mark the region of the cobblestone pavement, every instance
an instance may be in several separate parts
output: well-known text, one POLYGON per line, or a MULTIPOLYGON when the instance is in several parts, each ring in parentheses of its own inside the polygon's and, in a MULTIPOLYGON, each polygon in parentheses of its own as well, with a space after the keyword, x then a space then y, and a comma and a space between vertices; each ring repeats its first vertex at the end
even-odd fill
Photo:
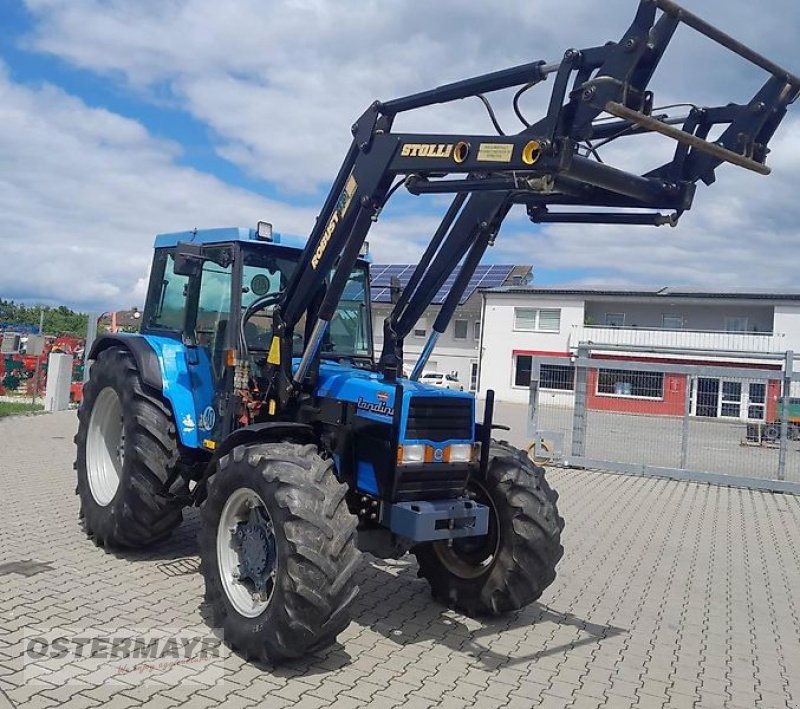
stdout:
POLYGON ((800 544, 800 498, 672 481, 553 469, 548 476, 560 492, 566 552, 555 583, 536 604, 508 617, 487 621, 471 620, 433 603, 412 559, 385 563, 366 556, 359 574, 360 592, 353 621, 336 645, 297 664, 276 668, 246 663, 225 648, 201 670, 191 665, 145 666, 127 674, 110 660, 89 672, 75 652, 33 662, 24 642, 47 628, 72 628, 85 635, 109 627, 206 629, 195 543, 198 516, 191 512, 172 539, 146 552, 113 556, 93 546, 79 531, 72 465, 75 413, 0 420, 0 707, 120 707, 328 707, 622 707, 726 707, 742 709, 800 707, 800 544))

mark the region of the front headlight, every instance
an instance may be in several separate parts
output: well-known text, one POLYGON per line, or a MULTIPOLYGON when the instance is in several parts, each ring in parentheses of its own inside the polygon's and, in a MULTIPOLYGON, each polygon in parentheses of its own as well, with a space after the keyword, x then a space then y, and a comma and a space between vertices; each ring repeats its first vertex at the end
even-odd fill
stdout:
POLYGON ((410 464, 425 463, 425 458, 426 446, 423 444, 411 444, 398 446, 397 457, 397 464, 410 464))
POLYGON ((471 462, 473 458, 474 448, 472 444, 466 443, 459 444, 453 444, 446 449, 446 462, 455 463, 471 462))

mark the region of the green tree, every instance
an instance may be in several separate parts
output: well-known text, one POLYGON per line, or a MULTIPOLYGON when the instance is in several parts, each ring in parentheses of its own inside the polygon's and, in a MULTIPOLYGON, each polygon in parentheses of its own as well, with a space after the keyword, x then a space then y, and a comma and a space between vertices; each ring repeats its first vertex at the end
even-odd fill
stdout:
POLYGON ((0 298, 0 323, 11 325, 26 325, 38 327, 42 311, 44 315, 44 333, 52 335, 69 334, 83 337, 86 331, 88 314, 74 311, 66 306, 53 307, 36 305, 31 306, 0 298))

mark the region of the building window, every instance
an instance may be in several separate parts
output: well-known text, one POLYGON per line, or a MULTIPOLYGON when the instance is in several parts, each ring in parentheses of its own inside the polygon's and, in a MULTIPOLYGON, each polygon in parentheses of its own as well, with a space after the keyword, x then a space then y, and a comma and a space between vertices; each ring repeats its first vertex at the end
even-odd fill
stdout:
POLYGON ((473 337, 475 341, 479 341, 481 332, 481 325, 480 321, 475 321, 473 327, 473 337))
POLYGON ((682 315, 668 314, 662 314, 662 329, 679 330, 684 328, 684 319, 682 315))
POLYGON ((575 369, 573 365, 562 365, 540 364, 540 388, 566 391, 570 391, 574 390, 575 369))
MULTIPOLYGON (((575 368, 571 365, 540 364, 539 379, 539 389, 546 389, 566 391, 574 390, 575 368)), ((514 385, 520 387, 529 387, 531 382, 533 358, 531 355, 516 355, 515 360, 514 385)))
POLYGON ((739 418, 740 414, 742 393, 742 383, 737 381, 722 381, 722 391, 720 415, 724 417, 739 418))
POLYGON ((418 338, 425 338, 426 336, 426 330, 423 326, 423 328, 415 327, 413 330, 413 337, 418 338))
POLYGON ((514 308, 514 330, 524 331, 560 332, 560 319, 561 309, 514 308))
POLYGON ((478 366, 477 362, 472 362, 470 370, 470 391, 477 391, 478 370, 478 366))
POLYGON ((530 385, 531 377, 532 357, 529 355, 518 355, 515 357, 514 378, 514 386, 527 387, 530 385))
POLYGON ((727 332, 746 332, 748 329, 748 318, 743 316, 724 317, 724 330, 727 332))
POLYGON ((605 313, 605 325, 608 327, 624 327, 625 323, 625 313, 605 313))
POLYGON ((631 397, 659 399, 663 398, 663 382, 664 376, 662 372, 653 372, 625 370, 600 369, 598 373, 597 388, 597 394, 631 397))
POLYGON ((749 394, 748 417, 750 419, 765 420, 765 415, 766 389, 766 384, 762 382, 749 384, 749 394))
POLYGON ((458 340, 466 340, 468 332, 468 321, 464 320, 454 320, 454 338, 458 340))

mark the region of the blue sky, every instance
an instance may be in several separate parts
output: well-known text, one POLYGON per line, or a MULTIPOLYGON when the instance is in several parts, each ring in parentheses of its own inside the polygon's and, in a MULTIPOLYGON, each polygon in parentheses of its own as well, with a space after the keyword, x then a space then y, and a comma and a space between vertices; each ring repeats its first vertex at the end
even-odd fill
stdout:
MULTIPOLYGON (((617 37, 628 25, 636 4, 633 0, 608 0, 601 15, 585 0, 510 0, 502 5, 444 0, 434 5, 418 2, 288 0, 284 2, 192 0, 4 0, 0 40, 0 239, 0 297, 104 310, 142 304, 154 233, 206 226, 250 225, 267 218, 283 233, 306 235, 347 147, 351 122, 373 98, 388 98, 526 61, 558 58, 568 46, 591 46, 617 37)), ((486 261, 533 265, 536 283, 588 283, 730 287, 787 287, 797 282, 798 249, 785 249, 798 236, 797 189, 800 184, 800 125, 795 115, 783 127, 770 160, 775 172, 767 181, 725 167, 712 191, 700 188, 695 208, 677 229, 557 226, 535 227, 521 209, 509 218, 486 261)), ((717 61, 718 49, 678 36, 674 60, 654 83, 662 103, 682 99, 715 102, 746 98, 758 78, 735 62, 717 61)), ((687 0, 686 4, 777 60, 799 71, 793 28, 800 26, 800 7, 788 0, 772 0, 769 14, 746 0, 730 0, 721 19, 712 0, 687 0)), ((381 262, 416 262, 445 207, 442 200, 397 194, 369 237, 374 255, 381 262)), ((489 133, 492 129, 479 102, 465 101, 398 121, 401 130, 489 133)), ((671 146, 656 138, 610 154, 622 166, 648 169, 666 158, 671 146)), ((516 131, 508 95, 495 99, 501 123, 516 131)), ((525 108, 534 117, 549 94, 546 84, 525 108)))
POLYGON ((56 56, 26 48, 25 38, 36 28, 36 21, 23 2, 16 0, 7 0, 7 9, 0 30, 0 57, 6 63, 11 80, 34 88, 46 84, 53 84, 83 101, 87 106, 103 108, 141 123, 152 135, 180 143, 183 150, 176 162, 218 176, 226 182, 264 195, 275 196, 277 189, 268 179, 258 179, 246 174, 233 163, 220 157, 215 150, 209 126, 196 119, 175 101, 165 86, 163 100, 159 100, 158 91, 147 97, 131 90, 119 76, 102 75, 69 63, 56 56))

